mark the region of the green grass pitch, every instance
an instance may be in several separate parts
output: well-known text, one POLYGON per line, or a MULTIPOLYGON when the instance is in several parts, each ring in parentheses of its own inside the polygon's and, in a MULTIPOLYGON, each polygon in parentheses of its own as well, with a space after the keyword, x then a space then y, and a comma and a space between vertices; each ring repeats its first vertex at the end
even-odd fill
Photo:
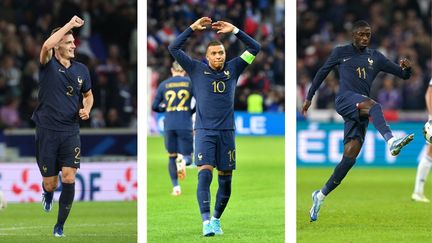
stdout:
MULTIPOLYGON (((204 241, 225 242, 284 242, 284 137, 236 137, 236 143, 237 169, 233 172, 232 191, 230 200, 221 220, 224 235, 211 237, 204 241)), ((182 189, 182 195, 177 197, 171 196, 172 187, 168 173, 168 156, 165 150, 162 137, 148 137, 147 178, 147 242, 203 242, 201 217, 196 199, 197 169, 187 169, 187 175, 186 180, 180 182, 182 189)), ((211 189, 211 207, 212 213, 214 208, 215 196, 217 189, 217 175, 214 171, 211 189)))
POLYGON ((60 239, 53 236, 52 231, 57 218, 58 202, 55 202, 52 211, 48 213, 44 212, 40 203, 14 204, 9 204, 7 209, 0 211, 0 242, 68 242, 86 243, 89 242, 102 242, 106 243, 111 242, 137 242, 137 201, 131 202, 75 202, 68 219, 64 227, 65 238, 60 239))
MULTIPOLYGON (((416 168, 358 168, 354 167, 349 173, 341 185, 337 188, 326 198, 316 222, 309 222, 309 212, 311 205, 311 192, 320 188, 332 173, 333 168, 297 168, 297 242, 410 242, 432 242, 432 204, 418 203, 414 202, 410 199, 414 184, 416 168)), ((431 198, 431 183, 428 183, 426 195, 431 198)))

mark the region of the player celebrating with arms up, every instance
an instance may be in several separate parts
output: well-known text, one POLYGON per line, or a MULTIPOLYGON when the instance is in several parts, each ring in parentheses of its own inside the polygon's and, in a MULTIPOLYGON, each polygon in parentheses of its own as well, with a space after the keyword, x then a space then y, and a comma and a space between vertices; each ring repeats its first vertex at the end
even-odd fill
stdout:
POLYGON ((353 23, 352 34, 353 43, 348 45, 335 48, 326 62, 318 71, 313 81, 303 105, 302 111, 305 116, 311 104, 312 97, 323 81, 334 66, 338 66, 340 78, 340 90, 336 98, 336 110, 344 119, 344 148, 342 160, 336 167, 333 173, 321 190, 314 191, 312 195, 313 204, 310 213, 311 222, 317 220, 319 209, 325 197, 340 184, 348 172, 355 163, 364 141, 369 120, 372 116, 372 121, 375 127, 383 137, 387 143, 391 154, 394 156, 398 155, 401 149, 413 140, 413 134, 400 138, 395 138, 392 133, 384 118, 381 106, 369 97, 370 90, 372 83, 379 72, 382 71, 392 74, 404 79, 408 79, 411 74, 410 62, 406 59, 400 60, 399 66, 385 58, 379 51, 368 48, 371 36, 371 28, 367 22, 361 20, 353 23))
POLYGON ((193 151, 192 115, 191 102, 193 95, 191 82, 189 78, 184 76, 186 73, 178 62, 173 62, 171 69, 172 77, 162 82, 157 89, 157 93, 152 105, 152 110, 160 113, 165 112, 164 127, 164 136, 165 146, 169 154, 169 160, 168 169, 173 187, 172 196, 178 196, 181 194, 181 189, 177 179, 185 180, 186 172, 185 166, 192 163, 191 155, 193 151))
POLYGON ((220 223, 220 218, 230 198, 232 173, 236 165, 235 137, 234 110, 234 95, 238 77, 248 65, 252 63, 260 48, 260 44, 233 25, 227 22, 219 21, 213 23, 209 17, 201 17, 175 39, 170 45, 169 50, 172 55, 186 71, 191 78, 196 105, 195 142, 195 161, 199 170, 198 174, 197 197, 203 223, 203 236, 210 236, 223 233, 220 223), (225 33, 232 33, 246 45, 247 49, 242 55, 227 62, 225 49, 220 41, 210 41, 206 51, 206 58, 208 64, 192 59, 181 50, 186 40, 191 36, 193 32, 205 30, 210 25, 218 34, 225 33), (218 171, 218 188, 213 216, 210 220, 210 186, 212 179, 212 173, 215 166, 218 171))
POLYGON ((58 187, 58 175, 61 170, 62 191, 59 200, 59 208, 57 222, 54 227, 54 236, 63 238, 63 227, 71 209, 75 193, 75 176, 80 165, 80 154, 79 119, 88 120, 93 101, 90 76, 87 67, 81 63, 73 61, 75 47, 72 29, 83 26, 84 21, 75 15, 69 22, 62 27, 53 30, 50 37, 44 43, 40 52, 40 65, 38 105, 31 119, 36 123, 36 158, 43 180, 42 187, 44 192, 42 200, 44 211, 49 212, 52 208, 54 190, 58 187), (79 101, 81 93, 83 94, 82 108, 79 101))

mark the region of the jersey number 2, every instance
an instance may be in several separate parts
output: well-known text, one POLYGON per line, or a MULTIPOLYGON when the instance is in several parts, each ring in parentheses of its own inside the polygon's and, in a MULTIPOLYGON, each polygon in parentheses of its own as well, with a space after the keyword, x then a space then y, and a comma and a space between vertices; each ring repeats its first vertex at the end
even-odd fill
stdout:
POLYGON ((184 106, 186 102, 190 96, 190 93, 187 91, 189 90, 181 89, 176 94, 176 92, 172 90, 168 90, 165 94, 165 97, 168 102, 166 111, 168 112, 177 111, 188 111, 189 108, 186 106, 184 106), (174 101, 176 98, 176 97, 180 100, 177 106, 173 105, 174 101))

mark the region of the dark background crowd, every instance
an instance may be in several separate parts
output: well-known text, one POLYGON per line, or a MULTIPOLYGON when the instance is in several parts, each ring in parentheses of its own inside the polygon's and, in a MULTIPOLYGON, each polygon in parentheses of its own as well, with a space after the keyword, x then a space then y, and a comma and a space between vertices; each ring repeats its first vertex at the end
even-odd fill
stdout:
POLYGON ((90 121, 83 122, 82 127, 102 128, 107 127, 136 127, 137 101, 137 1, 127 0, 40 0, 36 1, 30 0, 1 0, 0 5, 0 128, 29 128, 34 126, 30 118, 37 104, 39 65, 39 54, 41 46, 55 27, 60 27, 69 22, 72 16, 76 15, 84 19, 85 23, 83 27, 73 30, 76 42, 75 59, 85 64, 89 68, 92 81, 92 91, 95 98, 90 121))
MULTIPOLYGON (((431 0, 338 0, 334 1, 318 0, 297 0, 297 106, 299 110, 308 90, 312 80, 319 68, 323 65, 333 48, 339 45, 350 43, 351 37, 349 31, 354 21, 361 19, 365 20, 371 25, 372 31, 371 48, 377 49, 393 62, 398 63, 398 60, 404 57, 408 58, 412 64, 412 77, 408 80, 403 80, 392 75, 380 74, 376 78, 371 90, 371 98, 379 102, 385 110, 425 110, 424 95, 428 86, 432 71, 432 42, 431 33, 432 29, 431 0)), ((334 108, 334 100, 339 88, 339 83, 337 71, 330 73, 315 96, 316 103, 314 104, 317 109, 323 109, 334 108)))
MULTIPOLYGON (((263 111, 284 111, 284 82, 285 76, 284 61, 285 57, 284 38, 284 0, 276 0, 235 1, 231 0, 190 0, 186 1, 164 0, 148 0, 147 32, 148 66, 156 73, 157 84, 171 76, 170 69, 173 60, 168 51, 167 47, 177 36, 191 25, 197 19, 204 16, 211 17, 213 21, 223 20, 231 23, 251 36, 261 44, 262 48, 255 60, 243 73, 239 79, 235 97, 235 110, 244 111, 248 108, 247 98, 252 95, 260 95, 263 99, 263 111)), ((226 50, 228 60, 240 55, 246 50, 243 44, 232 35, 217 35, 215 31, 204 31, 200 33, 195 33, 185 44, 185 52, 193 58, 204 61, 207 42, 216 39, 222 41, 226 50)), ((157 87, 153 86, 153 90, 157 87)))

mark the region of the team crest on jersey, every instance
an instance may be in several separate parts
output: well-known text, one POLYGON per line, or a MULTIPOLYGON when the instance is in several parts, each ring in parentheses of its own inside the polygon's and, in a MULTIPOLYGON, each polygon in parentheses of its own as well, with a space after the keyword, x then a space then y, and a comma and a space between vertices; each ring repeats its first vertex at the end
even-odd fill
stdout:
POLYGON ((45 165, 43 165, 42 168, 45 174, 46 172, 47 174, 47 166, 45 165))
POLYGON ((78 86, 78 88, 80 91, 83 84, 83 80, 79 75, 77 78, 78 86))
POLYGON ((224 74, 228 77, 226 78, 230 79, 230 74, 229 70, 225 70, 227 71, 224 71, 224 74))
POLYGON ((198 156, 197 156, 200 161, 203 159, 203 155, 200 153, 199 152, 198 156))
POLYGON ((372 66, 374 61, 373 59, 368 58, 369 66, 372 66))

